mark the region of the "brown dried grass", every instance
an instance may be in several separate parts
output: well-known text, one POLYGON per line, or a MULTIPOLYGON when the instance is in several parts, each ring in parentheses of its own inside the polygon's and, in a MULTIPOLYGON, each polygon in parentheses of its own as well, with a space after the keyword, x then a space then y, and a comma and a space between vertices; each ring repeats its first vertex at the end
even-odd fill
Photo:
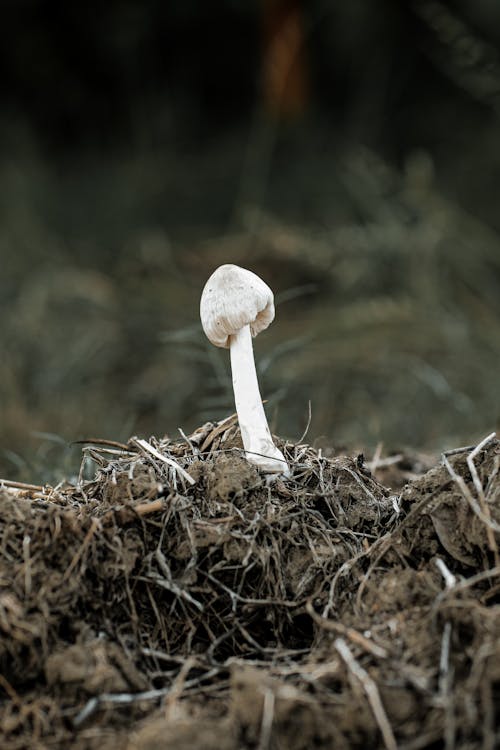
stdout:
POLYGON ((500 443, 491 436, 474 456, 477 480, 471 472, 471 449, 464 449, 405 484, 408 472, 418 475, 423 459, 399 457, 399 478, 394 464, 378 456, 370 472, 362 457, 327 456, 305 444, 280 443, 293 469, 293 477, 269 482, 242 458, 239 433, 233 417, 216 424, 209 423, 181 441, 131 439, 126 445, 97 441, 83 450, 98 465, 94 479, 52 487, 3 487, 0 503, 0 745, 7 750, 56 747, 191 748, 430 747, 493 748, 498 738, 498 688, 500 680, 500 569, 495 564, 500 516, 500 443), (380 482, 390 466, 392 477, 393 491, 380 482))

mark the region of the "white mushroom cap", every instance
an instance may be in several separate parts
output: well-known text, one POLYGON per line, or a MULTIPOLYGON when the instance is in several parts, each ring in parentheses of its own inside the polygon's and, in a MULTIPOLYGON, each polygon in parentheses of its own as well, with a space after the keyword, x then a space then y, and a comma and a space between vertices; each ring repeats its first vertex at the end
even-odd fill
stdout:
POLYGON ((218 347, 229 348, 229 337, 235 334, 245 326, 249 324, 253 338, 269 326, 275 315, 273 294, 270 288, 253 272, 233 264, 225 264, 216 269, 207 281, 202 293, 200 305, 200 315, 203 329, 210 342, 218 347))

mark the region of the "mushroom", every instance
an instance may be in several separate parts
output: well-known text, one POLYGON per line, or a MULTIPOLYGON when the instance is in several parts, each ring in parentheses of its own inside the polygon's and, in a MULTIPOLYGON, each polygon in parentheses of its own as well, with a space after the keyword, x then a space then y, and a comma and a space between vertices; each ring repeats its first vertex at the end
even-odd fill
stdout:
POLYGON ((265 330, 274 319, 274 298, 271 289, 253 272, 232 264, 225 264, 216 269, 210 277, 203 290, 200 305, 200 315, 203 329, 210 342, 216 346, 230 349, 230 355, 235 402, 246 459, 264 472, 289 475, 289 467, 281 451, 274 445, 266 418, 258 385, 252 346, 252 337, 265 330))

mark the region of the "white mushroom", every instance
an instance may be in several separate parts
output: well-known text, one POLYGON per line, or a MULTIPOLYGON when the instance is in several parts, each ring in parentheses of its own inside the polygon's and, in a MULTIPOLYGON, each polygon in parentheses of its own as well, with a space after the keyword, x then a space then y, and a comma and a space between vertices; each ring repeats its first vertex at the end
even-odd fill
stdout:
POLYGON ((208 339, 216 346, 230 349, 230 354, 235 402, 246 459, 267 473, 289 474, 289 468, 283 455, 273 442, 265 414, 259 389, 252 348, 252 337, 268 327, 274 318, 274 298, 271 289, 253 272, 232 264, 225 264, 216 269, 207 282, 201 296, 200 315, 203 328, 208 339))

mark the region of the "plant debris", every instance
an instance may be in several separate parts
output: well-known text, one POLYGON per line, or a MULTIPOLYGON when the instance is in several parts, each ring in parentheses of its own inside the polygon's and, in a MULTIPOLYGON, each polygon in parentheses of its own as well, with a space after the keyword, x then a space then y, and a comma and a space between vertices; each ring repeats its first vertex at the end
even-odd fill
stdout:
POLYGON ((491 435, 479 445, 453 451, 427 471, 426 459, 400 454, 392 459, 324 455, 308 445, 277 441, 292 469, 292 477, 268 479, 244 460, 234 416, 218 424, 208 423, 181 440, 94 441, 83 449, 98 467, 94 479, 56 486, 1 486, 0 504, 0 746, 5 750, 55 748, 173 749, 306 748, 494 748, 500 739, 500 570, 498 547, 500 524, 500 442, 491 435), (380 481, 390 469, 391 490, 380 481))

